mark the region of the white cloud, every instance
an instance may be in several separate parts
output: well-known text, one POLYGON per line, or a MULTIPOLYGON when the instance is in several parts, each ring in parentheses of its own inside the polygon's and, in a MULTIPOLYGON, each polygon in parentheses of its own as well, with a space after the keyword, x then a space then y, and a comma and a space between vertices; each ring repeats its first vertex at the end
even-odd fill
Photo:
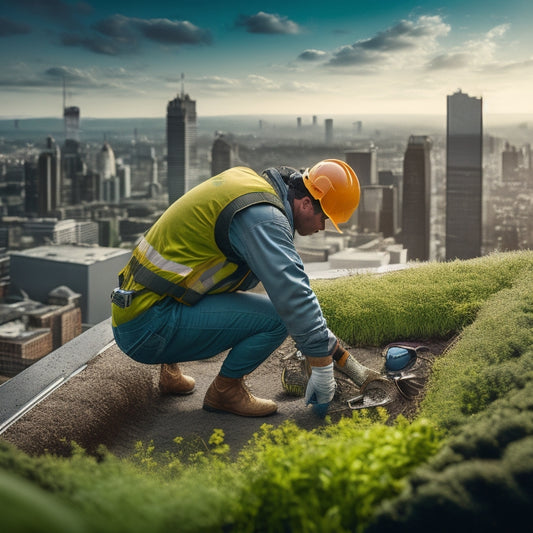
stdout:
POLYGON ((499 49, 499 45, 498 40, 502 38, 509 29, 511 25, 506 24, 495 27, 476 39, 471 39, 455 47, 436 56, 429 61, 428 66, 429 70, 453 70, 457 69, 482 70, 488 65, 494 63, 496 55, 499 49))
POLYGON ((261 11, 256 14, 250 16, 240 15, 235 24, 238 27, 244 27, 248 33, 274 34, 296 34, 300 33, 300 26, 286 17, 275 14, 268 13, 261 11))
POLYGON ((400 66, 406 62, 410 63, 417 62, 417 58, 424 57, 436 49, 438 38, 445 36, 450 32, 451 27, 443 21, 440 16, 421 16, 416 21, 404 20, 370 38, 358 41, 351 45, 345 45, 334 51, 333 56, 327 64, 333 67, 370 67, 374 70, 390 65, 400 66))
POLYGON ((328 53, 322 50, 312 49, 307 49, 302 52, 298 57, 298 59, 306 61, 319 61, 324 60, 328 53))
POLYGON ((264 76, 249 74, 244 82, 248 87, 253 88, 270 91, 279 89, 280 85, 279 83, 275 81, 264 76))

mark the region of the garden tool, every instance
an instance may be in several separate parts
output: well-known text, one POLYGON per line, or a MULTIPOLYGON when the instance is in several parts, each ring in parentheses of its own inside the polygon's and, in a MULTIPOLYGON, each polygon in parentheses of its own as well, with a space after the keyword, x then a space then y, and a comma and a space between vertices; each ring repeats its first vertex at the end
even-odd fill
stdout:
POLYGON ((414 374, 412 373, 407 374, 403 373, 398 373, 390 376, 397 389, 400 393, 405 399, 410 400, 415 399, 421 392, 423 390, 424 384, 423 380, 414 374))
POLYGON ((392 402, 392 397, 384 387, 373 387, 368 389, 364 392, 346 401, 348 406, 351 410, 356 410, 366 408, 384 406, 392 402))

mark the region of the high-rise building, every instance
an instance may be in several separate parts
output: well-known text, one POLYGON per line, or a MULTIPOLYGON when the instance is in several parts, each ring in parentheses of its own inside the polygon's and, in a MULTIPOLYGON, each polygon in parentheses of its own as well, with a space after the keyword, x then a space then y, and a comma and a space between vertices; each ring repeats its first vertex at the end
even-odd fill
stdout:
POLYGON ((57 208, 61 206, 61 192, 62 186, 61 179, 62 175, 61 170, 61 153, 59 147, 52 137, 47 137, 47 148, 39 155, 38 164, 38 216, 48 216, 57 208))
POLYGON ((377 154, 375 147, 371 146, 368 151, 363 152, 355 151, 349 151, 345 152, 346 163, 355 171, 361 186, 374 185, 378 185, 377 154))
POLYGON ((168 103, 167 110, 167 180, 169 204, 175 201, 196 184, 197 154, 197 125, 196 102, 190 99, 189 95, 184 93, 182 88, 181 95, 168 103))
POLYGON ((432 143, 428 136, 410 136, 404 158, 403 169, 402 242, 407 250, 407 260, 414 260, 427 261, 430 257, 430 207, 431 173, 430 151, 432 143))
POLYGON ((211 175, 214 176, 234 166, 235 158, 235 147, 222 134, 218 134, 212 145, 211 156, 211 175))
POLYGON ((62 170, 63 174, 62 203, 65 205, 74 205, 80 203, 81 199, 81 191, 83 184, 83 175, 85 171, 85 165, 80 148, 80 108, 75 106, 66 107, 66 87, 64 82, 63 93, 63 111, 65 140, 62 152, 62 170))
POLYGON ((504 151, 502 153, 502 180, 505 182, 514 181, 518 179, 519 175, 519 158, 522 154, 522 152, 518 151, 515 146, 512 146, 508 143, 506 143, 504 151))
POLYGON ((396 205, 396 190, 393 186, 369 185, 361 187, 361 200, 358 209, 358 228, 360 232, 382 233, 384 238, 395 237, 397 232, 396 215, 395 211, 396 205))
POLYGON ((0 172, 0 209, 2 215, 17 216, 23 216, 25 211, 24 193, 26 184, 25 179, 26 178, 24 165, 19 161, 15 160, 1 166, 3 167, 0 172))
POLYGON ((100 174, 102 179, 107 179, 116 176, 116 165, 114 152, 108 142, 104 142, 103 146, 97 155, 97 169, 100 174))
POLYGON ((325 119, 325 140, 326 144, 331 144, 333 141, 333 119, 329 118, 330 119, 325 119))
POLYGON ((126 199, 131 197, 131 169, 130 165, 126 164, 121 160, 117 163, 117 176, 119 183, 120 190, 119 191, 119 201, 126 199))
POLYGON ((38 166, 35 161, 24 161, 24 168, 25 192, 25 203, 24 210, 27 215, 37 215, 39 211, 39 183, 38 166))
POLYGON ((482 99, 470 96, 460 91, 447 96, 447 125, 446 186, 446 260, 467 259, 480 256, 482 252, 482 136, 482 99))
POLYGON ((64 120, 65 136, 65 140, 71 140, 79 142, 80 116, 80 111, 79 107, 72 106, 68 107, 64 107, 64 120))
POLYGON ((158 197, 161 193, 161 186, 158 180, 158 163, 157 158, 155 154, 155 148, 152 147, 151 150, 150 165, 148 175, 149 173, 148 196, 150 198, 154 198, 158 197))
POLYGON ((63 147, 62 154, 63 188, 63 203, 66 205, 75 205, 80 203, 82 198, 83 179, 86 172, 86 165, 82 156, 79 142, 72 139, 66 139, 63 147))
POLYGON ((105 201, 114 202, 118 201, 119 191, 119 184, 117 179, 116 181, 116 162, 114 152, 108 142, 104 142, 103 146, 97 155, 97 171, 99 175, 100 183, 99 199, 105 201))

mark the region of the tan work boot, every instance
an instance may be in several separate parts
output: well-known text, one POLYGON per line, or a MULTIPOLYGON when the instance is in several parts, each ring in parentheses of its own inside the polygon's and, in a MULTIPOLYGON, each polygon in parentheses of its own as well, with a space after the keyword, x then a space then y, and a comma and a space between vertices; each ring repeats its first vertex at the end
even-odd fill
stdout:
POLYGON ((277 411, 277 405, 273 401, 254 397, 247 388, 243 378, 230 378, 218 375, 207 390, 204 400, 203 406, 204 410, 217 412, 220 411, 229 412, 240 416, 259 417, 271 415, 277 411))
POLYGON ((183 374, 177 363, 171 364, 161 364, 161 369, 159 383, 160 393, 166 395, 174 394, 181 395, 191 394, 195 388, 195 380, 191 377, 183 374))

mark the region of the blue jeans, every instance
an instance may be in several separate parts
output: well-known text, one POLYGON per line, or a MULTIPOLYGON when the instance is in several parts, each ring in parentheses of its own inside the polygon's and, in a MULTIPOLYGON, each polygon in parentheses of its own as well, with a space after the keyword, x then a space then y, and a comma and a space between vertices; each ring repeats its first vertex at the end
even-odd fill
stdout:
POLYGON ((287 338, 287 331, 285 326, 268 297, 260 294, 239 292, 206 296, 194 306, 187 306, 179 303, 169 296, 136 318, 113 329, 114 336, 118 347, 136 361, 151 364, 186 362, 210 358, 230 348, 219 373, 226 377, 239 378, 254 371, 287 338))

